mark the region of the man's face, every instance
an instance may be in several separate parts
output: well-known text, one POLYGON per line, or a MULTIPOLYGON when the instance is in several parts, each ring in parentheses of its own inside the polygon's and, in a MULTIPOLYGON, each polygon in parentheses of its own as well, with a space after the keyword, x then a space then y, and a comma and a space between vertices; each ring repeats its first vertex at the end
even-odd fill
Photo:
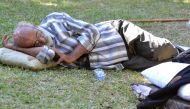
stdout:
POLYGON ((39 47, 45 45, 47 43, 47 39, 43 33, 39 30, 35 28, 29 27, 23 27, 19 29, 15 32, 14 37, 14 41, 17 46, 25 48, 35 47, 39 47))
POLYGON ((35 41, 33 43, 33 47, 39 47, 45 45, 47 42, 47 37, 45 37, 45 36, 42 31, 41 31, 37 29, 35 29, 35 39, 34 37, 35 41))

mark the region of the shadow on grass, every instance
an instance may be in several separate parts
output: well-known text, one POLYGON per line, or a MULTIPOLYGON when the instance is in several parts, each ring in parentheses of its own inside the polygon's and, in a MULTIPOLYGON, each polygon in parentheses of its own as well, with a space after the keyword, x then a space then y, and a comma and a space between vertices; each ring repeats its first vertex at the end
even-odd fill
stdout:
POLYGON ((190 0, 173 0, 173 2, 177 2, 186 3, 190 3, 190 0))
POLYGON ((53 0, 47 0, 49 1, 45 0, 32 0, 33 4, 34 2, 35 4, 40 6, 41 4, 41 6, 52 7, 60 7, 58 8, 63 7, 66 9, 71 9, 80 5, 80 2, 79 1, 75 1, 69 0, 71 1, 61 0, 55 0, 57 1, 53 0))

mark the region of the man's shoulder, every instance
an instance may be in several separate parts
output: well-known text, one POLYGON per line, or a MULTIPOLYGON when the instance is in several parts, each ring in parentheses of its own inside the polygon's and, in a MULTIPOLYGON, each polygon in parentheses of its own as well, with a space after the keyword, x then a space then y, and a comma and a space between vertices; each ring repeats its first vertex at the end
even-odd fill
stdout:
POLYGON ((49 14, 45 17, 49 17, 56 16, 57 17, 61 16, 64 17, 62 16, 66 17, 70 17, 70 15, 65 12, 53 12, 49 14))

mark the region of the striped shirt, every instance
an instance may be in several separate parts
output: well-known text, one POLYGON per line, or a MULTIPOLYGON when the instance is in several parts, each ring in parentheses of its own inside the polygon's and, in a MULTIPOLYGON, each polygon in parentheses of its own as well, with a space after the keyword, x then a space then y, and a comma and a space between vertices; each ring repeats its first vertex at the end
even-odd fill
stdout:
MULTIPOLYGON (((128 60, 128 59, 126 47, 124 43, 122 38, 115 28, 111 25, 111 21, 102 22, 94 25, 74 18, 65 13, 61 13, 55 12, 46 16, 42 21, 38 28, 43 31, 46 35, 51 37, 53 43, 52 43, 54 47, 60 49, 63 53, 68 54, 72 52, 79 42, 82 45, 87 49, 90 66, 93 70, 95 68, 114 69, 121 68, 122 64, 120 63, 128 60)), ((44 50, 37 56, 41 58, 38 60, 44 60, 51 61, 52 58, 49 58, 48 52, 42 52, 46 50, 44 50)))

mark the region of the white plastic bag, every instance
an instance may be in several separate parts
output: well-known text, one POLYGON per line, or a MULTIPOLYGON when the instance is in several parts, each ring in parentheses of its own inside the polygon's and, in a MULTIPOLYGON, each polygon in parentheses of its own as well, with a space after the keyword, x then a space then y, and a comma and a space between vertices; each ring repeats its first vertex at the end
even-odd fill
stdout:
POLYGON ((179 96, 183 99, 190 101, 190 83, 189 82, 188 84, 181 86, 178 91, 178 96, 179 96))

